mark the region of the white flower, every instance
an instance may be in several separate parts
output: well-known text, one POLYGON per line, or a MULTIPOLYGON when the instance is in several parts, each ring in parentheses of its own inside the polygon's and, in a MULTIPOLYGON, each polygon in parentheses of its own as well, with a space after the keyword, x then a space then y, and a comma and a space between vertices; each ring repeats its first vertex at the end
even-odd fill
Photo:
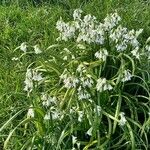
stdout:
POLYGON ((29 94, 33 89, 33 81, 38 81, 38 82, 44 79, 42 77, 40 72, 39 75, 36 69, 36 71, 31 69, 27 69, 26 73, 26 77, 24 82, 25 84, 24 92, 25 91, 29 92, 27 93, 29 94))
POLYGON ((41 97, 41 99, 43 102, 42 101, 43 106, 49 107, 51 104, 56 104, 56 97, 51 97, 46 94, 43 93, 41 97))
POLYGON ((150 52, 150 45, 146 45, 146 47, 145 47, 148 52, 150 52))
POLYGON ((96 87, 97 91, 98 91, 102 92, 103 88, 103 87, 106 83, 106 78, 101 79, 103 78, 99 78, 97 81, 96 87))
POLYGON ((85 90, 85 89, 80 86, 77 90, 78 91, 77 95, 78 93, 78 99, 81 100, 86 99, 90 99, 91 97, 90 93, 85 90))
POLYGON ((34 118, 34 111, 32 107, 33 107, 32 104, 28 110, 27 114, 27 118, 34 118))
POLYGON ((60 31, 62 32, 64 29, 66 24, 65 23, 62 19, 61 17, 57 22, 56 24, 56 28, 60 31))
POLYGON ((60 32, 60 34, 58 38, 56 39, 58 40, 62 40, 66 41, 71 38, 74 37, 76 29, 76 28, 73 22, 72 24, 70 23, 65 23, 62 19, 61 17, 59 21, 57 21, 56 26, 56 27, 60 32))
POLYGON ((107 56, 108 56, 108 53, 106 49, 103 49, 95 53, 95 57, 99 59, 102 59, 102 61, 105 61, 107 56))
POLYGON ((86 49, 86 48, 83 44, 79 44, 78 43, 77 48, 82 49, 86 49))
POLYGON ((109 31, 117 25, 121 19, 121 18, 117 13, 116 11, 115 13, 107 15, 107 16, 104 20, 104 27, 106 31, 109 31))
POLYGON ((74 20, 80 20, 81 16, 81 13, 84 12, 80 9, 75 9, 77 10, 74 10, 73 16, 74 20))
POLYGON ((12 61, 16 61, 20 58, 17 57, 14 57, 13 56, 12 61))
POLYGON ((92 127, 85 133, 88 134, 90 136, 92 136, 93 127, 92 129, 92 127))
POLYGON ((84 65, 82 64, 80 64, 77 68, 77 73, 78 71, 81 75, 82 72, 86 72, 86 69, 84 65))
POLYGON ((44 120, 50 120, 51 119, 50 112, 49 112, 44 116, 44 120))
POLYGON ((35 54, 39 54, 42 53, 42 52, 38 45, 33 46, 34 48, 35 54))
POLYGON ((101 91, 100 92, 108 90, 112 90, 114 88, 107 82, 106 78, 99 78, 97 81, 96 87, 97 91, 101 91))
POLYGON ((67 48, 62 49, 67 53, 70 54, 71 53, 69 49, 67 48))
POLYGON ((77 141, 77 137, 76 137, 72 135, 72 145, 74 146, 75 145, 77 141))
POLYGON ((20 46, 20 50, 23 50, 21 51, 25 52, 27 51, 27 47, 26 42, 23 42, 20 46))
POLYGON ((53 111, 52 114, 52 118, 53 120, 60 119, 62 119, 60 117, 60 113, 57 111, 53 111))
POLYGON ((116 44, 117 51, 123 51, 127 49, 127 44, 125 42, 121 42, 123 43, 116 44))
POLYGON ((24 90, 28 92, 31 92, 33 88, 32 74, 32 70, 31 69, 27 69, 26 76, 24 83, 25 83, 25 87, 24 90))
POLYGON ((60 79, 62 79, 64 84, 64 87, 69 88, 75 88, 79 82, 79 79, 71 75, 67 74, 66 70, 63 70, 65 71, 61 74, 60 79))
POLYGON ((50 120, 52 116, 53 121, 54 120, 61 119, 60 114, 57 110, 53 110, 53 111, 46 113, 45 117, 44 115, 44 120, 50 120))
POLYGON ((63 59, 64 60, 66 61, 68 59, 66 55, 63 59))
POLYGON ((134 47, 138 47, 139 45, 139 43, 137 39, 135 37, 132 41, 131 39, 131 45, 134 47))
POLYGON ((124 70, 123 75, 122 82, 128 81, 131 80, 132 74, 131 75, 130 70, 124 70))
POLYGON ((89 79, 85 79, 82 84, 84 88, 85 87, 91 88, 94 82, 93 81, 91 78, 87 78, 89 79))
POLYGON ((82 122, 83 117, 84 113, 83 111, 78 111, 78 121, 81 122, 82 122))
POLYGON ((24 82, 25 84, 24 91, 26 91, 30 93, 33 89, 33 81, 30 79, 26 78, 24 82))
POLYGON ((138 29, 140 30, 136 31, 135 36, 138 37, 143 31, 143 29, 138 29))
POLYGON ((136 47, 135 49, 131 51, 132 55, 136 57, 138 60, 140 56, 140 55, 138 51, 139 49, 139 47, 136 47))
POLYGON ((120 115, 119 125, 122 126, 124 126, 125 125, 127 121, 125 117, 125 113, 123 112, 121 112, 120 115))
POLYGON ((75 57, 74 55, 73 55, 71 55, 71 59, 73 59, 74 61, 75 57))
POLYGON ((39 81, 43 80, 43 77, 42 77, 40 72, 39 74, 37 70, 33 70, 33 74, 32 79, 35 81, 39 81))

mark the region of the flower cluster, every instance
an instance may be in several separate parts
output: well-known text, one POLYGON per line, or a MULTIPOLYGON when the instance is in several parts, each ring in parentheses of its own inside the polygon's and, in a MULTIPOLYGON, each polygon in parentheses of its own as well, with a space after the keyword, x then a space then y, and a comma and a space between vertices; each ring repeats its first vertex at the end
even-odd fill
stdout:
POLYGON ((73 88, 77 87, 78 82, 79 84, 79 79, 73 75, 71 75, 67 72, 66 68, 63 73, 62 75, 61 73, 60 79, 63 80, 64 86, 64 87, 69 88, 73 88))
POLYGON ((34 86, 34 81, 36 81, 38 83, 43 80, 42 74, 37 72, 39 71, 37 70, 31 69, 27 69, 26 73, 26 77, 24 82, 25 84, 24 91, 27 91, 29 93, 33 90, 34 86))
POLYGON ((45 109, 46 109, 46 113, 44 117, 44 120, 48 120, 52 119, 55 120, 60 119, 64 116, 62 114, 57 107, 57 98, 55 96, 51 96, 45 93, 42 93, 41 98, 42 103, 45 109))
POLYGON ((62 19, 62 18, 57 22, 56 27, 60 33, 58 40, 62 40, 67 41, 67 40, 72 38, 76 39, 77 42, 81 42, 81 41, 89 43, 94 43, 103 44, 105 40, 105 31, 107 31, 109 30, 118 24, 120 18, 117 13, 111 14, 106 17, 104 21, 104 23, 99 23, 96 18, 97 17, 93 16, 90 14, 87 15, 82 18, 82 10, 78 9, 74 11, 73 16, 74 20, 71 22, 65 23, 62 19))
MULTIPOLYGON (((28 47, 26 42, 23 42, 20 46, 15 49, 21 48, 19 49, 25 53, 27 52, 27 47, 28 47)), ((35 54, 39 54, 43 52, 42 51, 38 45, 34 45, 33 47, 34 51, 35 54)))
POLYGON ((91 96, 89 92, 88 93, 87 89, 90 89, 92 86, 94 82, 91 76, 92 75, 86 74, 85 75, 86 71, 86 70, 83 64, 80 64, 77 68, 77 72, 79 72, 79 76, 75 75, 77 76, 73 75, 70 75, 66 69, 65 69, 63 73, 60 77, 61 80, 63 80, 64 86, 64 87, 69 89, 70 88, 77 88, 77 93, 79 101, 80 100, 85 99, 89 99, 91 96))
MULTIPOLYGON (((123 27, 120 25, 118 25, 121 19, 121 18, 117 13, 117 12, 107 15, 103 22, 98 22, 96 17, 89 14, 85 16, 82 19, 82 10, 78 9, 74 11, 73 16, 74 20, 72 22, 68 22, 66 23, 60 18, 57 23, 56 26, 60 34, 58 38, 58 40, 62 40, 66 41, 72 38, 73 38, 78 42, 86 42, 90 44, 91 43, 96 43, 101 45, 104 44, 107 39, 107 34, 109 34, 110 43, 114 44, 117 51, 123 51, 127 49, 128 47, 132 46, 133 51, 132 49, 131 53, 135 58, 139 59, 139 47, 138 36, 142 33, 143 29, 136 31, 132 29, 133 30, 128 30, 127 28, 123 27)), ((102 55, 97 53, 96 53, 96 55, 102 55)))
POLYGON ((42 94, 41 98, 43 106, 48 107, 52 105, 52 104, 56 104, 56 97, 52 97, 47 94, 43 93, 42 94))
MULTIPOLYGON (((24 90, 28 92, 28 94, 43 81, 46 86, 40 89, 43 91, 40 93, 41 106, 42 105, 41 109, 44 115, 44 125, 51 120, 58 124, 69 120, 71 123, 78 122, 80 126, 86 124, 84 131, 84 136, 96 137, 99 126, 103 126, 107 125, 103 122, 103 118, 111 118, 104 121, 108 120, 108 124, 111 123, 110 119, 116 122, 116 112, 113 108, 110 112, 106 106, 119 106, 119 109, 122 110, 122 103, 112 102, 118 95, 122 97, 124 93, 119 91, 125 89, 123 87, 126 81, 130 81, 134 76, 134 71, 136 74, 135 65, 140 59, 141 54, 140 51, 140 44, 138 39, 143 30, 130 30, 118 24, 121 19, 117 12, 107 15, 105 19, 101 22, 98 21, 96 17, 90 14, 83 16, 81 9, 76 9, 73 14, 73 21, 68 22, 64 22, 61 17, 57 22, 56 27, 59 33, 58 41, 66 41, 71 40, 68 46, 62 48, 61 45, 60 59, 54 55, 49 56, 53 59, 45 61, 47 63, 51 61, 53 64, 52 69, 48 75, 52 75, 54 77, 49 80, 43 80, 42 74, 37 71, 39 70, 28 68, 26 72, 25 85, 24 90), (44 92, 45 88, 46 88, 51 86, 53 87, 44 92), (129 65, 128 60, 132 61, 132 67, 129 65), (105 101, 105 99, 109 99, 109 101, 105 101), (57 76, 55 73, 56 70, 57 76)), ((67 137, 70 133, 72 136, 72 149, 75 150, 76 148, 80 149, 80 137, 78 141, 78 132, 69 130, 67 137)), ((124 112, 120 112, 119 117, 117 120, 119 126, 122 127, 127 123, 128 123, 124 112)), ((27 114, 28 118, 35 117, 32 105, 29 109, 27 114)), ((35 54, 39 54, 42 52, 38 45, 33 46, 35 54)), ((27 46, 25 42, 20 45, 20 48, 23 52, 27 52, 27 46)), ((148 54, 150 50, 149 40, 144 47, 148 54)), ((47 49, 55 48, 61 43, 49 46, 47 49)), ((106 139, 110 136, 107 132, 107 128, 105 128, 106 135, 106 139)), ((117 125, 115 122, 113 129, 114 131, 117 125)), ((13 58, 14 61, 19 59, 13 58)), ((42 65, 42 67, 46 67, 46 65, 42 65)))
POLYGON ((122 51, 126 50, 128 46, 132 46, 133 48, 134 50, 135 48, 133 56, 137 56, 135 55, 135 51, 137 55, 139 55, 138 52, 139 47, 139 43, 137 39, 140 34, 142 33, 143 29, 141 29, 137 31, 133 30, 133 29, 128 31, 128 29, 119 25, 116 29, 112 29, 110 33, 110 36, 109 36, 112 42, 114 42, 116 46, 115 46, 117 50, 118 51, 122 51))
POLYGON ((123 82, 131 80, 132 74, 131 75, 130 70, 125 70, 123 71, 123 75, 122 82, 123 82))

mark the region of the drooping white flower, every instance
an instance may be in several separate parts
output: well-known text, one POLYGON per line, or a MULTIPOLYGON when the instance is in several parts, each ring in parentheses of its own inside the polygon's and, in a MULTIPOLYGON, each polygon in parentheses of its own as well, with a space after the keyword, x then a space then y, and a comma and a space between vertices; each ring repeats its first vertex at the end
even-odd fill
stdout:
POLYGON ((65 57, 62 59, 66 61, 68 58, 67 56, 63 56, 65 57))
POLYGON ((60 79, 63 80, 64 86, 64 87, 69 88, 75 88, 79 82, 79 79, 73 75, 68 74, 66 68, 62 74, 61 73, 60 79))
POLYGON ((34 118, 34 111, 32 107, 33 107, 32 104, 28 110, 27 114, 27 118, 34 118))
POLYGON ((72 145, 74 146, 77 142, 77 137, 76 137, 72 135, 72 145))
POLYGON ((116 44, 116 47, 117 51, 123 51, 127 49, 127 44, 125 42, 121 42, 121 43, 116 44))
POLYGON ((108 15, 107 16, 104 20, 104 27, 106 31, 109 31, 117 25, 121 19, 121 18, 117 13, 117 12, 113 13, 112 13, 108 15))
POLYGON ((41 97, 42 102, 43 106, 49 107, 51 104, 56 104, 56 97, 52 97, 48 95, 43 93, 41 97))
POLYGON ((38 71, 37 70, 33 70, 32 80, 33 79, 35 81, 39 81, 43 80, 42 73, 38 73, 38 71))
POLYGON ((52 114, 52 119, 54 120, 61 119, 60 113, 57 111, 53 111, 52 114))
POLYGON ((30 93, 32 91, 33 87, 32 74, 32 70, 31 69, 27 69, 25 81, 24 80, 25 86, 24 91, 26 91, 30 93))
POLYGON ((103 78, 99 78, 97 81, 96 87, 97 91, 103 92, 101 91, 103 91, 103 87, 106 83, 106 78, 101 79, 103 78))
POLYGON ((88 79, 84 79, 82 82, 82 86, 85 87, 91 88, 94 82, 93 82, 92 78, 86 78, 88 79))
POLYGON ((51 110, 51 112, 47 112, 45 116, 44 115, 44 120, 50 120, 52 117, 53 120, 57 120, 62 118, 61 117, 60 113, 56 110, 51 110))
POLYGON ((86 49, 86 47, 82 44, 77 44, 77 48, 82 49, 86 49))
POLYGON ((93 127, 92 127, 85 133, 88 134, 90 136, 92 136, 93 127))
POLYGON ((78 121, 81 122, 82 122, 83 117, 84 113, 83 111, 78 111, 78 121))
POLYGON ((143 29, 138 29, 140 30, 136 31, 135 36, 138 37, 143 31, 143 29))
POLYGON ((42 52, 38 45, 34 45, 36 46, 33 46, 35 53, 35 54, 39 54, 42 53, 42 52))
POLYGON ((74 10, 73 16, 74 20, 80 20, 82 12, 84 12, 80 9, 75 9, 77 10, 74 10))
POLYGON ((97 81, 96 87, 97 91, 101 92, 104 91, 108 90, 112 90, 114 88, 111 86, 112 85, 108 83, 106 79, 107 78, 99 78, 97 81))
POLYGON ((150 52, 150 45, 146 45, 145 49, 149 52, 150 52))
POLYGON ((78 92, 77 93, 79 101, 80 100, 87 99, 88 101, 91 97, 91 94, 85 89, 80 86, 77 90, 78 92))
POLYGON ((49 112, 47 113, 46 114, 44 117, 44 120, 50 120, 51 118, 50 112, 49 112))
POLYGON ((101 50, 96 52, 95 55, 95 57, 103 61, 105 61, 108 55, 108 51, 105 49, 101 49, 101 50))
POLYGON ((77 68, 77 73, 78 71, 81 75, 83 75, 81 74, 86 72, 86 70, 85 66, 81 63, 77 68))
POLYGON ((123 75, 122 82, 123 82, 131 80, 132 76, 132 73, 131 75, 130 70, 124 70, 123 75))
POLYGON ((140 55, 138 51, 139 49, 139 47, 137 47, 131 51, 132 55, 136 57, 136 59, 139 59, 140 57, 140 55))
POLYGON ((25 52, 27 51, 27 47, 26 42, 23 42, 20 46, 20 50, 23 50, 21 51, 25 52))
POLYGON ((68 23, 70 22, 66 23, 62 20, 62 18, 59 19, 61 20, 58 20, 56 24, 56 29, 57 27, 58 31, 60 31, 59 37, 57 39, 58 41, 61 40, 67 41, 69 39, 73 37, 74 37, 76 29, 76 28, 74 23, 68 23))
POLYGON ((120 115, 119 125, 122 126, 124 126, 125 125, 127 121, 125 117, 125 113, 123 112, 121 112, 120 115))
POLYGON ((25 81, 24 82, 25 84, 24 91, 27 91, 29 95, 29 93, 33 90, 33 81, 37 81, 38 82, 44 79, 42 78, 41 73, 38 73, 37 70, 27 69, 26 74, 25 81))

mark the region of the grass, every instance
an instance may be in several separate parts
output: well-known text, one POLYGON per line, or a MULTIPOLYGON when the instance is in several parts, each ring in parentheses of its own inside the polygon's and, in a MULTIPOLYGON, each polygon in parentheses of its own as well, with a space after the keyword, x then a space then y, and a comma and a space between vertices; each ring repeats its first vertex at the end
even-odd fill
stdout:
MULTIPOLYGON (((91 106, 87 103, 82 102, 78 104, 80 109, 85 109, 89 118, 84 120, 83 124, 76 125, 75 116, 68 115, 62 122, 50 121, 46 123, 42 121, 46 110, 42 108, 40 98, 40 93, 44 91, 52 94, 57 93, 61 99, 65 94, 65 99, 60 103, 66 114, 69 114, 66 108, 74 104, 74 90, 70 90, 67 92, 59 86, 57 85, 58 79, 58 74, 63 72, 64 67, 68 66, 62 65, 63 60, 60 53, 65 46, 71 48, 74 43, 58 43, 62 46, 53 48, 47 50, 47 47, 56 43, 56 39, 58 36, 58 32, 56 29, 56 21, 62 16, 63 20, 67 21, 71 20, 74 9, 81 7, 85 14, 91 14, 96 16, 99 20, 103 20, 107 14, 113 12, 116 8, 122 19, 122 24, 130 29, 138 29, 143 28, 143 32, 139 40, 143 44, 150 35, 150 5, 149 1, 139 0, 126 0, 122 2, 118 0, 90 0, 80 1, 82 0, 46 1, 36 2, 23 0, 9 1, 2 0, 0 7, 0 26, 1 30, 0 37, 0 107, 0 146, 5 147, 5 149, 12 149, 16 150, 21 149, 32 149, 36 145, 40 149, 72 149, 72 140, 70 135, 73 133, 78 137, 81 142, 81 149, 94 149, 97 145, 97 149, 149 149, 150 146, 147 139, 150 134, 149 129, 150 121, 147 114, 149 112, 149 88, 150 82, 148 64, 144 59, 139 63, 134 61, 136 76, 132 81, 126 84, 120 91, 118 86, 114 94, 104 93, 100 97, 101 104, 104 109, 100 118, 103 123, 101 124, 97 121, 97 117, 94 118, 92 125, 95 129, 94 137, 85 136, 84 134, 90 126, 87 119, 92 120, 92 115, 93 111, 91 106), (43 74, 48 77, 47 83, 43 85, 29 97, 26 96, 26 92, 23 92, 26 69, 31 63, 33 67, 44 66, 43 74), (21 57, 19 61, 12 61, 12 57, 20 57, 23 53, 19 50, 14 49, 24 42, 27 42, 29 46, 30 51, 32 51, 35 44, 39 44, 44 53, 37 55, 30 53, 21 57), (121 129, 117 124, 120 110, 124 110, 126 112, 128 122, 125 128, 121 129), (36 119, 31 119, 25 117, 28 109, 31 104, 33 104, 36 114, 36 119), (46 63, 45 61, 51 60, 52 56, 56 58, 56 63, 52 62, 46 63), (111 100, 109 97, 111 94, 111 100)), ((105 68, 102 74, 107 76, 113 72, 109 67, 109 65, 119 66, 120 60, 117 61, 112 64, 108 63, 108 68, 105 68)), ((128 65, 131 66, 130 59, 128 65)), ((129 58, 122 57, 125 60, 129 58)))

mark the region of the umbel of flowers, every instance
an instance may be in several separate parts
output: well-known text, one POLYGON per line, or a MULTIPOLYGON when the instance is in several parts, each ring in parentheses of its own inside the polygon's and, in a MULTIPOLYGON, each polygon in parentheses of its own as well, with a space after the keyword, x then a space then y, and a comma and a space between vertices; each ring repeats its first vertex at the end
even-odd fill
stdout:
MULTIPOLYGON (((57 39, 58 44, 61 48, 61 50, 59 58, 53 56, 53 59, 49 62, 54 64, 59 68, 51 67, 56 78, 54 81, 46 79, 50 78, 47 74, 45 77, 39 71, 29 68, 27 69, 24 90, 28 92, 28 96, 34 92, 34 82, 38 83, 35 88, 38 88, 40 82, 46 85, 54 82, 51 92, 49 89, 41 92, 40 98, 44 115, 43 119, 45 124, 47 125, 47 121, 55 123, 57 127, 63 124, 65 128, 61 134, 60 137, 68 138, 68 141, 72 141, 72 146, 67 149, 86 149, 90 147, 100 149, 107 148, 107 146, 112 144, 110 141, 111 137, 115 132, 123 137, 123 141, 127 141, 132 138, 130 144, 133 150, 135 146, 133 143, 132 135, 124 134, 124 130, 130 131, 131 127, 130 122, 127 120, 126 115, 130 109, 124 107, 122 103, 124 99, 129 99, 128 95, 123 95, 124 86, 131 81, 135 74, 136 70, 135 64, 139 63, 143 54, 143 49, 147 50, 147 54, 150 50, 149 41, 146 42, 146 47, 142 48, 138 40, 139 35, 143 32, 142 28, 136 31, 134 29, 130 30, 120 25, 121 19, 117 12, 107 15, 103 21, 99 22, 96 17, 90 14, 83 16, 83 11, 80 9, 76 9, 73 14, 73 21, 66 22, 61 18, 56 22, 56 27, 59 32, 59 36, 57 39), (71 127, 67 124, 65 127, 66 121, 71 123, 71 127), (65 42, 67 47, 61 47, 65 42), (101 135, 103 140, 99 142, 101 135), (66 136, 64 136, 64 132, 66 132, 66 136)), ((59 140, 57 144, 57 148, 61 148, 61 141, 63 144, 63 140, 59 140)), ((22 45, 22 50, 26 52, 26 45, 22 45)), ((36 117, 32 108, 32 115, 32 117, 36 117)), ((55 48, 55 46, 51 46, 48 48, 55 48)), ((43 69, 46 69, 43 64, 43 69)))

